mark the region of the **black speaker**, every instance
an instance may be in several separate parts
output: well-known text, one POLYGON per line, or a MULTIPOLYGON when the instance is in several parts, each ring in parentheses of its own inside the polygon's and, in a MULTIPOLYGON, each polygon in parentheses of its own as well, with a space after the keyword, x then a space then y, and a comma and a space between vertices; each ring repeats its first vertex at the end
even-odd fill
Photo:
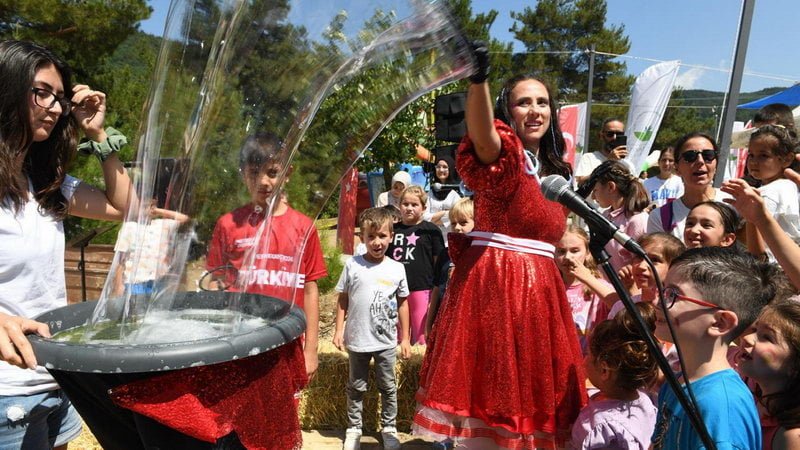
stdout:
POLYGON ((466 133, 466 126, 464 122, 464 115, 466 96, 466 92, 459 92, 440 96, 435 99, 434 111, 435 117, 435 133, 436 139, 449 142, 460 142, 462 138, 466 133))

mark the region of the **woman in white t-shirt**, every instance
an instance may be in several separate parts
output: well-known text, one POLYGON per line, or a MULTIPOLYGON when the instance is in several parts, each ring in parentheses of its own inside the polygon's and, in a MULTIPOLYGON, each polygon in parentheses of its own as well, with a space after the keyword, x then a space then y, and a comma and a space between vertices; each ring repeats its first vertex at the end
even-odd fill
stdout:
POLYGON ((660 152, 658 160, 659 173, 657 176, 648 178, 642 182, 649 195, 652 203, 655 207, 659 207, 683 195, 683 182, 679 176, 675 174, 675 160, 673 147, 669 147, 660 152))
POLYGON ((693 132, 680 137, 674 146, 677 173, 681 177, 684 187, 684 192, 682 196, 650 212, 647 227, 647 232, 668 232, 679 239, 683 239, 685 223, 689 210, 697 204, 709 200, 722 201, 730 196, 712 186, 717 167, 719 150, 715 140, 706 134, 698 132, 693 132))
POLYGON ((0 419, 0 448, 26 448, 66 448, 68 442, 80 434, 81 420, 46 369, 38 365, 25 334, 32 333, 49 336, 48 325, 28 319, 67 304, 63 262, 65 245, 62 219, 68 214, 89 218, 121 220, 127 207, 131 183, 116 153, 127 140, 113 129, 104 129, 106 95, 85 85, 72 85, 69 66, 46 48, 25 41, 2 41, 0 45, 0 84, 4 91, 0 99, 0 191, 0 235, 0 323, 0 411, 6 412, 0 419), (106 187, 104 191, 82 183, 64 173, 75 152, 79 127, 88 140, 79 148, 97 155, 101 162, 106 187))

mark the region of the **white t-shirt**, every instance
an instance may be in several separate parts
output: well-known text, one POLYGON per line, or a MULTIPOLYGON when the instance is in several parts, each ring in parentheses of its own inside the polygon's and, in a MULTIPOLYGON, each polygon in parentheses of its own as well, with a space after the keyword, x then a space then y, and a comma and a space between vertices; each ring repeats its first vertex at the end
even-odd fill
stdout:
POLYGON ((380 263, 369 262, 364 256, 360 255, 351 258, 347 261, 336 286, 336 292, 346 292, 349 299, 344 332, 344 342, 347 349, 356 352, 373 352, 391 349, 397 347, 398 297, 407 297, 409 292, 404 265, 386 256, 380 263))
POLYGON ((767 211, 772 215, 782 228, 796 243, 800 243, 800 207, 798 204, 798 189, 796 184, 790 180, 784 179, 779 179, 759 188, 759 192, 764 200, 767 211))
MULTIPOLYGON (((32 197, 16 215, 12 206, 5 204, 0 207, 0 311, 10 315, 32 318, 48 311, 67 305, 64 266, 65 239, 62 221, 40 212, 38 203, 32 197)), ((58 385, 41 365, 34 370, 22 369, 0 360, 0 396, 28 395, 57 389, 58 385)), ((62 194, 69 200, 80 182, 77 178, 67 176, 61 187, 62 194)), ((33 187, 29 180, 29 190, 33 192, 33 187)))
POLYGON ((390 191, 387 191, 380 193, 376 202, 376 207, 381 207, 391 205, 399 208, 400 204, 400 198, 396 198, 391 195, 390 191))
MULTIPOLYGON (((666 231, 662 223, 661 212, 664 208, 672 208, 672 223, 675 226, 668 232, 679 239, 683 242, 683 238, 686 219, 690 210, 684 203, 681 197, 650 212, 647 227, 647 233, 660 232, 666 231)), ((714 201, 722 202, 725 198, 731 198, 731 196, 718 189, 715 189, 714 201)))
POLYGON ((449 217, 449 211, 461 197, 455 190, 449 190, 447 197, 443 200, 438 200, 430 191, 428 194, 427 208, 423 215, 423 220, 431 221, 433 214, 441 211, 445 211, 445 214, 441 217, 442 225, 437 225, 441 232, 446 246, 447 244, 447 235, 450 230, 451 223, 449 217))
POLYGON ((594 152, 585 153, 581 155, 574 173, 574 177, 588 177, 592 172, 592 171, 608 159, 601 151, 596 151, 594 152))
POLYGON ((650 196, 652 202, 658 207, 662 206, 670 199, 677 199, 683 195, 683 181, 679 176, 673 175, 671 177, 665 180, 658 177, 654 177, 648 178, 643 181, 644 186, 650 196))
POLYGON ((138 222, 132 221, 125 222, 120 231, 114 250, 118 252, 126 252, 124 274, 124 282, 129 284, 134 283, 140 283, 157 280, 169 273, 175 233, 180 223, 173 219, 153 219, 148 223, 140 226, 138 222))

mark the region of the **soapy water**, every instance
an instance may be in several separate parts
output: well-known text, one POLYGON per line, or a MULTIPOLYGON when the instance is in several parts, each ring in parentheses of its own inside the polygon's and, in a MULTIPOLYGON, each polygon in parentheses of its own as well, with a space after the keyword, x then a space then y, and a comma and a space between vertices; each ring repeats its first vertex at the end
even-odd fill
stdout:
MULTIPOLYGON (((204 309, 188 309, 176 311, 155 311, 145 316, 141 323, 137 324, 125 340, 139 344, 179 343, 218 338, 236 333, 247 333, 269 325, 270 321, 264 318, 228 310, 204 309)), ((58 332, 51 338, 58 342, 94 344, 119 344, 122 328, 119 321, 108 321, 95 327, 81 326, 58 332)))

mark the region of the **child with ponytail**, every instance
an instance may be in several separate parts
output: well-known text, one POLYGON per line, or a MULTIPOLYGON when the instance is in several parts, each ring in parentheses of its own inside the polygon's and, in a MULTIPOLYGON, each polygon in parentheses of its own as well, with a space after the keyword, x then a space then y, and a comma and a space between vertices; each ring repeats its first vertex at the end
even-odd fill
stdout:
MULTIPOLYGON (((634 240, 646 232, 648 219, 648 215, 645 211, 650 201, 648 193, 637 176, 633 175, 625 164, 619 161, 606 161, 595 169, 590 178, 596 180, 592 195, 599 205, 606 209, 603 215, 634 240)), ((617 270, 631 263, 633 256, 616 241, 612 241, 606 247, 612 266, 617 270)))

